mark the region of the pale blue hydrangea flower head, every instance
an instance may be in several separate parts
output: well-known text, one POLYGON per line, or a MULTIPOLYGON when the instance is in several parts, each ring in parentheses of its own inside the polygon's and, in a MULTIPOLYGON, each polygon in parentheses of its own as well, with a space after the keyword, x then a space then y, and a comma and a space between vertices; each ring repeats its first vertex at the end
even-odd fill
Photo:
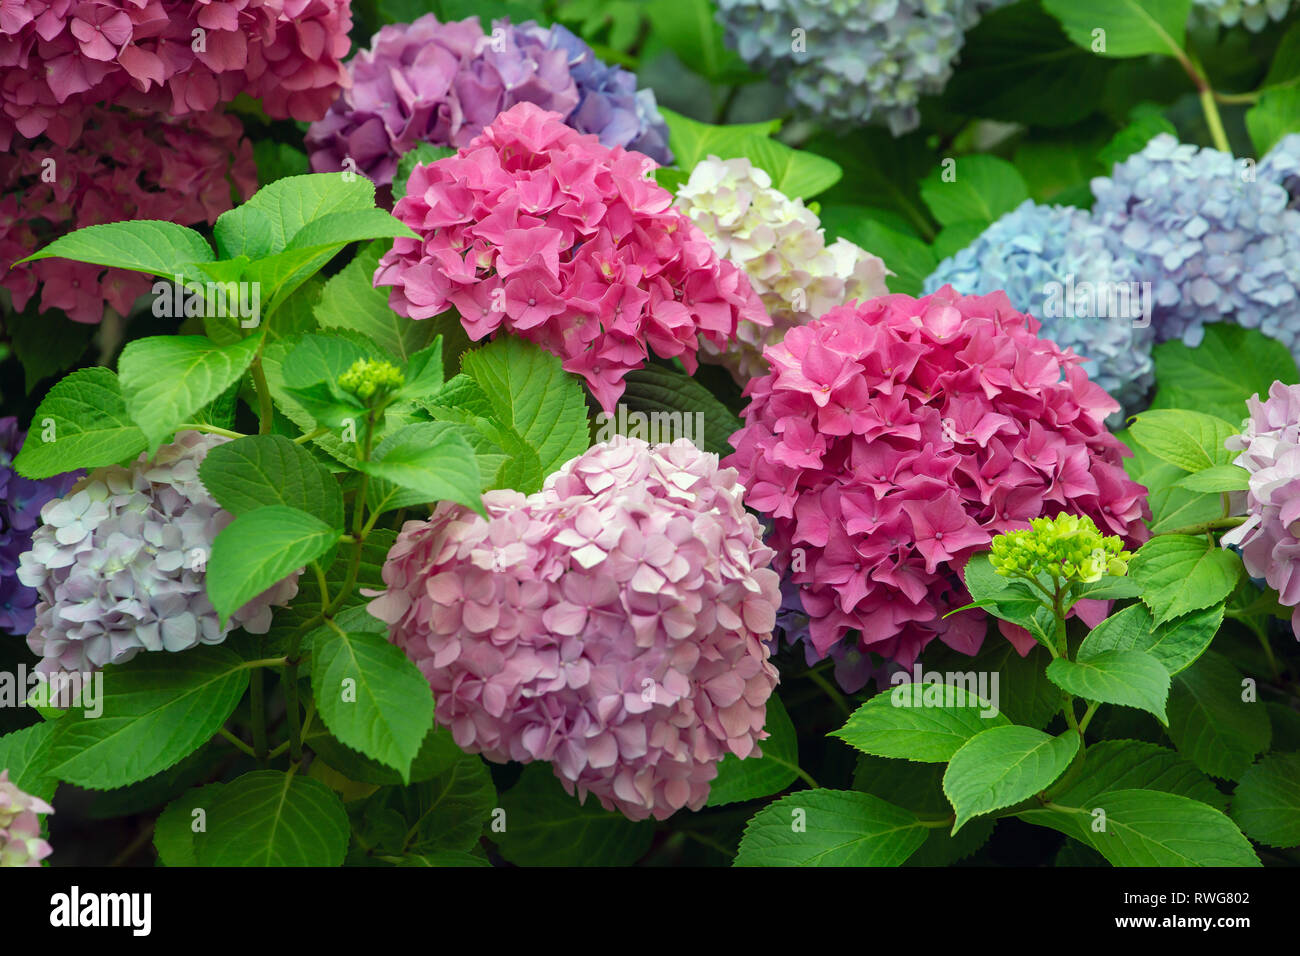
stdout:
POLYGON ((1038 334, 1089 359, 1083 367, 1093 381, 1119 402, 1125 412, 1137 411, 1154 382, 1151 350, 1155 334, 1141 313, 1142 277, 1132 256, 1108 243, 1102 229, 1083 211, 1072 207, 1043 205, 1028 200, 1001 217, 958 253, 942 261, 923 284, 927 295, 949 284, 964 294, 986 294, 1004 290, 1014 307, 1032 315, 1043 324, 1038 334))
POLYGON ((793 101, 821 121, 860 125, 874 118, 883 119, 897 136, 916 128, 919 122, 918 98, 942 92, 951 74, 966 33, 984 13, 1010 0, 884 0, 867 4, 859 0, 719 0, 718 16, 725 29, 726 42, 754 69, 768 74, 786 88, 793 101))

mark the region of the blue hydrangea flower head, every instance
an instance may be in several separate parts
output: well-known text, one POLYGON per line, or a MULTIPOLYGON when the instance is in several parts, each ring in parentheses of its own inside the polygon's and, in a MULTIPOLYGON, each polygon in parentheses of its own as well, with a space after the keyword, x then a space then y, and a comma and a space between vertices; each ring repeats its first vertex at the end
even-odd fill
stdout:
POLYGON ((868 4, 858 0, 719 0, 719 19, 725 29, 726 40, 753 69, 769 74, 786 88, 793 102, 821 121, 857 125, 882 117, 896 136, 916 128, 919 122, 918 98, 943 91, 968 31, 984 13, 1010 0, 884 0, 868 4))
POLYGON ((1143 289, 1136 261, 1121 247, 1114 247, 1086 212, 1071 207, 1042 205, 1029 200, 1002 216, 962 250, 941 262, 923 285, 927 295, 949 284, 964 294, 986 294, 1003 290, 1016 308, 1032 315, 1043 324, 1038 334, 1090 360, 1083 366, 1091 379, 1119 401, 1125 412, 1137 410, 1155 380, 1151 352, 1154 336, 1150 322, 1142 313, 1143 289))

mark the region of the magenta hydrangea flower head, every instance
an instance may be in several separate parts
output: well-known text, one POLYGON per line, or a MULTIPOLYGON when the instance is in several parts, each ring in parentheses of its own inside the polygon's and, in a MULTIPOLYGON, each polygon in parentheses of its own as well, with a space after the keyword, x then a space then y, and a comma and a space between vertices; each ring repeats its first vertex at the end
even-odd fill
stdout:
MULTIPOLYGON (((943 617, 969 600, 957 572, 999 532, 1028 527, 1030 519, 1065 512, 1090 516, 1103 531, 1135 544, 1147 537, 1145 490, 1126 476, 1120 459, 1127 451, 1102 423, 1117 406, 1081 369, 1079 356, 1037 336, 1038 321, 1015 311, 1003 293, 962 297, 947 287, 922 299, 893 294, 832 310, 816 322, 795 328, 765 353, 772 372, 749 383, 744 427, 730 439, 737 452, 723 462, 738 469, 747 504, 772 520, 777 567, 800 587, 798 598, 809 618, 809 638, 822 657, 853 632, 856 647, 908 665, 934 637, 970 654, 979 647, 985 629, 982 612, 943 617)), ((1028 634, 1008 627, 1003 632, 1027 650, 1028 634)))
POLYGON ((30 138, 43 135, 66 147, 77 141, 85 107, 106 103, 178 115, 204 112, 243 93, 262 100, 262 108, 272 117, 310 121, 322 117, 349 78, 341 63, 350 46, 351 0, 95 0, 29 0, 23 3, 5 2, 0 9, 0 149, 8 150, 15 134, 30 138))
POLYGON ((693 374, 701 338, 722 349, 743 319, 762 326, 771 322, 742 270, 717 256, 705 234, 671 206, 672 195, 648 177, 654 163, 640 153, 602 146, 594 135, 583 135, 566 126, 559 115, 523 102, 504 112, 458 155, 415 168, 394 214, 422 236, 418 239, 400 237, 380 261, 374 285, 392 287, 389 304, 401 315, 424 320, 454 306, 472 340, 503 330, 527 338, 562 358, 565 370, 581 375, 606 411, 611 412, 624 389, 623 376, 644 364, 651 349, 662 358, 678 358, 693 374))
POLYGON ((400 156, 422 142, 440 146, 465 147, 503 111, 522 101, 558 113, 579 132, 596 134, 602 144, 642 151, 662 165, 672 161, 666 145, 669 133, 649 89, 637 91, 635 74, 600 61, 588 45, 558 23, 548 28, 531 21, 515 25, 501 18, 486 35, 476 16, 445 24, 429 13, 408 24, 383 25, 367 50, 361 52, 347 65, 353 81, 324 118, 313 125, 306 139, 315 172, 340 171, 349 157, 357 170, 381 185, 391 184, 400 156))
POLYGON ((223 628, 205 590, 205 568, 215 537, 234 518, 207 493, 199 478, 199 466, 209 450, 229 439, 185 430, 150 459, 144 454, 129 468, 114 466, 97 469, 73 486, 66 496, 51 500, 41 510, 42 525, 34 532, 31 550, 20 556, 19 580, 39 593, 35 625, 26 638, 31 651, 42 658, 36 669, 44 674, 62 671, 83 673, 132 659, 140 651, 182 651, 200 644, 218 644, 236 627, 263 634, 270 628, 273 605, 285 605, 297 592, 298 572, 284 579, 234 613, 223 628))
POLYGON ((0 769, 0 867, 38 866, 53 852, 50 844, 42 838, 40 816, 54 813, 53 807, 43 800, 21 790, 10 780, 8 769, 0 769))
POLYGON ((683 807, 703 807, 719 762, 728 752, 742 759, 759 753, 767 701, 778 681, 767 646, 781 597, 758 521, 744 509, 736 472, 685 440, 651 447, 640 439, 619 439, 595 446, 551 475, 536 495, 494 490, 484 496, 487 520, 459 506, 440 505, 429 521, 406 523, 382 569, 387 590, 369 606, 372 613, 389 624, 391 639, 415 661, 434 689, 437 717, 462 748, 497 762, 547 760, 569 793, 594 793, 606 809, 617 809, 632 819, 665 818, 683 807))
POLYGON ((85 110, 83 132, 76 146, 64 147, 45 140, 0 155, 0 285, 10 291, 15 309, 22 310, 39 289, 41 312, 57 307, 78 323, 99 323, 106 305, 125 315, 137 298, 148 292, 155 279, 145 274, 58 259, 43 260, 10 268, 18 261, 59 236, 85 226, 135 219, 157 219, 185 224, 211 223, 231 206, 232 186, 246 200, 258 187, 251 145, 236 117, 217 111, 176 119, 103 108, 85 110))
POLYGON ((1300 385, 1288 385, 1274 381, 1265 402, 1256 394, 1247 403, 1249 413, 1240 435, 1227 438, 1227 449, 1240 452, 1234 462, 1250 472, 1249 489, 1245 495, 1246 521, 1222 536, 1223 546, 1239 545, 1245 567, 1252 577, 1262 578, 1277 591, 1281 605, 1294 608, 1291 626, 1300 634, 1300 450, 1300 385))

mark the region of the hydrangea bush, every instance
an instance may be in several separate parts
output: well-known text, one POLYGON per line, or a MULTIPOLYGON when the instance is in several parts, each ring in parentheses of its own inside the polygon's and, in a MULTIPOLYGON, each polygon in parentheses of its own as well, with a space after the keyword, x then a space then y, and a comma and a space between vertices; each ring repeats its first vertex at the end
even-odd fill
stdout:
MULTIPOLYGON (((1292 866, 1300 859, 1298 670, 1300 370, 1295 349, 1300 149, 1292 81, 1300 24, 1290 4, 779 0, 521 0, 492 4, 246 0, 0 3, 0 574, 0 865, 88 865, 201 866, 1008 866, 1054 892, 1048 866, 1292 866)), ((943 895, 950 918, 974 894, 943 895)))

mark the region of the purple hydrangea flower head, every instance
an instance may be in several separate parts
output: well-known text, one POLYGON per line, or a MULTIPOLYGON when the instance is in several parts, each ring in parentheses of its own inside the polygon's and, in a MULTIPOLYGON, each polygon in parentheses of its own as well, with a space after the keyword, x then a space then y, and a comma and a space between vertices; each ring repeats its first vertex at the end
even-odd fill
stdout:
POLYGON ((1238 546, 1249 575, 1262 578, 1278 592, 1280 604, 1293 608, 1292 628, 1300 627, 1300 386, 1274 382, 1264 402, 1256 395, 1246 402, 1250 415, 1241 434, 1229 438, 1224 445, 1230 450, 1240 452, 1234 462, 1251 473, 1244 508, 1247 520, 1221 537, 1223 546, 1238 546))
POLYGON ((951 75, 966 33, 983 14, 1009 0, 887 0, 866 5, 858 0, 719 0, 718 18, 724 26, 726 41, 749 65, 783 85, 794 103, 825 123, 860 124, 882 117, 896 136, 916 128, 919 122, 918 98, 941 92, 951 75))
POLYGON ((1034 315, 1043 324, 1038 334, 1085 358, 1089 378, 1119 402, 1123 413, 1136 410, 1154 382, 1152 347, 1155 333, 1148 319, 1141 314, 1142 278, 1131 251, 1108 241, 1102 227, 1091 220, 1086 212, 1070 207, 1041 205, 1028 199, 988 227, 966 247, 940 263, 923 285, 927 295, 949 284, 962 293, 980 295, 1004 290, 1014 307, 1034 315))
POLYGON ((1291 207, 1292 197, 1282 183, 1268 176, 1287 176, 1293 165, 1292 142, 1257 167, 1217 150, 1182 144, 1169 134, 1159 134, 1141 150, 1115 166, 1111 176, 1093 179, 1093 221, 1110 236, 1120 255, 1133 255, 1143 278, 1152 281, 1156 340, 1180 339, 1192 348, 1200 344, 1205 323, 1230 320, 1281 341, 1300 356, 1300 295, 1293 278, 1300 273, 1300 211, 1291 207))
POLYGON ((113 466, 97 469, 75 484, 65 496, 48 501, 41 510, 42 525, 34 532, 31 550, 20 556, 18 580, 37 591, 36 622, 28 635, 28 647, 41 658, 39 672, 86 672, 129 660, 141 651, 181 651, 201 643, 218 644, 237 626, 258 634, 269 630, 272 605, 284 605, 297 593, 297 572, 243 606, 222 626, 205 590, 205 568, 216 535, 234 519, 208 493, 199 479, 199 465, 210 449, 228 439, 187 430, 150 459, 143 455, 129 468, 113 466))
POLYGON ((0 631, 24 636, 34 625, 37 592, 18 581, 19 556, 30 548, 42 506, 51 499, 63 495, 75 482, 81 473, 71 473, 40 480, 33 480, 22 477, 12 467, 13 460, 21 448, 25 437, 14 416, 0 417, 0 631))
POLYGON ((650 90, 638 90, 634 73, 602 63, 582 40, 558 24, 547 29, 531 21, 516 26, 501 18, 486 35, 476 17, 445 24, 429 13, 408 24, 386 24, 348 65, 352 81, 323 120, 313 124, 306 139, 315 172, 342 170, 350 158, 355 169, 381 185, 391 184, 400 156, 421 143, 460 148, 468 144, 502 112, 524 101, 561 115, 572 129, 597 135, 602 144, 641 151, 662 165, 672 161, 666 145, 669 134, 650 90))
POLYGON ((41 861, 52 854, 52 847, 42 838, 40 816, 54 813, 53 807, 43 800, 19 789, 10 779, 8 769, 0 769, 0 867, 41 866, 41 861))

